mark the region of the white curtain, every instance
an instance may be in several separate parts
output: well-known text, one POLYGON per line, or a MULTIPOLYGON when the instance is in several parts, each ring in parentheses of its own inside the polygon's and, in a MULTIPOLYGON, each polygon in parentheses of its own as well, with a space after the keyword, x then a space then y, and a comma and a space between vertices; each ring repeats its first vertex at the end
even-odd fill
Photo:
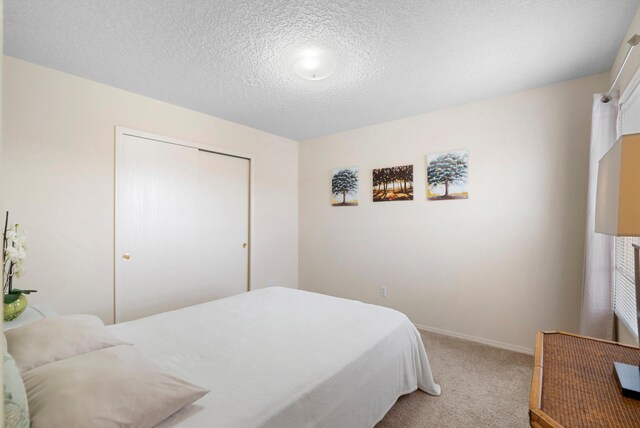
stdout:
POLYGON ((612 300, 615 266, 615 237, 594 233, 595 225, 595 212, 598 162, 616 141, 618 102, 617 97, 613 97, 609 103, 601 103, 602 94, 595 94, 593 98, 588 187, 588 197, 586 219, 586 230, 583 291, 580 327, 580 334, 605 339, 611 339, 613 330, 613 317, 612 300))

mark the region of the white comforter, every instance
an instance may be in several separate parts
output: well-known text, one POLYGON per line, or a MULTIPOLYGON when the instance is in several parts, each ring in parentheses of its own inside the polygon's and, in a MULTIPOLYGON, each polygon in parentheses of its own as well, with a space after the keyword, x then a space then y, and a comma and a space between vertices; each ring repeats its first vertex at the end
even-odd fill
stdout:
POLYGON ((387 308, 293 289, 273 287, 108 327, 118 336, 133 343, 135 347, 168 371, 210 390, 207 395, 162 423, 161 427, 273 427, 282 428, 317 427, 346 428, 371 427, 383 417, 399 396, 419 389, 438 396, 441 388, 434 381, 420 334, 404 314, 387 308))

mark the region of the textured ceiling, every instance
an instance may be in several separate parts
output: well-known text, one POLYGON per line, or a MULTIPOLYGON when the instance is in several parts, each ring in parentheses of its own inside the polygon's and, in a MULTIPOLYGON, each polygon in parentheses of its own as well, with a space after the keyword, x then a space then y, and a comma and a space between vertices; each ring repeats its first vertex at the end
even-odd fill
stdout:
POLYGON ((63 0, 4 0, 5 53, 19 58, 297 140, 302 140, 353 128, 414 115, 462 103, 593 74, 609 70, 638 5, 638 0, 295 0, 63 0), (337 66, 336 73, 321 81, 305 81, 293 72, 292 62, 300 48, 318 46, 332 53, 337 66))

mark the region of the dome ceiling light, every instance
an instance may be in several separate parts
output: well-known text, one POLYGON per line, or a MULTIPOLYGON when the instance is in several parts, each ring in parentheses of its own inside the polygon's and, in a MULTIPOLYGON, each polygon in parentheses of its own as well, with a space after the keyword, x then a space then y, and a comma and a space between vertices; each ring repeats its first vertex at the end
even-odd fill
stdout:
POLYGON ((325 51, 318 49, 313 49, 309 48, 302 51, 298 58, 294 61, 293 68, 294 72, 304 79, 311 80, 322 80, 334 73, 336 67, 335 63, 329 54, 325 51))

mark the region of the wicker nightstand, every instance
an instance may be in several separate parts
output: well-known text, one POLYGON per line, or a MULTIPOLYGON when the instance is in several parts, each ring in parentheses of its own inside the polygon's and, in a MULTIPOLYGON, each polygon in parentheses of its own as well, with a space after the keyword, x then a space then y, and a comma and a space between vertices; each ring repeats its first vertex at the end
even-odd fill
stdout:
POLYGON ((636 347, 560 332, 537 332, 534 365, 529 408, 530 425, 535 428, 584 427, 640 427, 640 401, 623 397, 616 382, 613 370, 614 360, 636 365, 640 360, 640 350, 636 347))

